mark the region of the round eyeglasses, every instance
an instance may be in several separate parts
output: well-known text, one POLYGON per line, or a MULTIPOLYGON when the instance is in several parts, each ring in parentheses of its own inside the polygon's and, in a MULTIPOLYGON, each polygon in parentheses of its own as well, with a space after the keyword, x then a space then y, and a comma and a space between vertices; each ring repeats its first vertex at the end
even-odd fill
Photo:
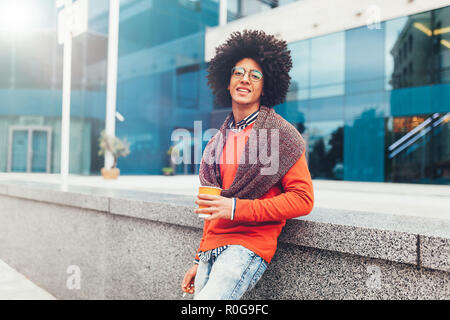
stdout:
MULTIPOLYGON (((241 67, 233 67, 231 71, 231 75, 239 79, 245 78, 244 77, 246 73, 247 72, 245 68, 241 67)), ((255 69, 253 69, 249 71, 249 78, 252 82, 256 82, 260 81, 263 77, 263 74, 259 71, 255 69)))

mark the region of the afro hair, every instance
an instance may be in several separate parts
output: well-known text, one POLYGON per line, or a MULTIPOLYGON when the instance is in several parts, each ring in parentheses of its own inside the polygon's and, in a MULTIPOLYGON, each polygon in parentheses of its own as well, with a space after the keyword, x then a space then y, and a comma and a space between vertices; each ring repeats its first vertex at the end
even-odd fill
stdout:
POLYGON ((232 69, 236 63, 245 58, 250 58, 256 61, 262 67, 264 78, 263 90, 264 94, 261 98, 261 105, 271 107, 284 102, 289 88, 291 77, 290 79, 289 72, 292 67, 292 60, 286 41, 277 39, 275 36, 266 34, 262 31, 245 30, 242 32, 233 32, 228 40, 223 44, 216 48, 216 54, 209 64, 207 77, 209 86, 210 86, 215 97, 215 102, 220 106, 231 107, 231 95, 227 89, 229 84, 232 69))

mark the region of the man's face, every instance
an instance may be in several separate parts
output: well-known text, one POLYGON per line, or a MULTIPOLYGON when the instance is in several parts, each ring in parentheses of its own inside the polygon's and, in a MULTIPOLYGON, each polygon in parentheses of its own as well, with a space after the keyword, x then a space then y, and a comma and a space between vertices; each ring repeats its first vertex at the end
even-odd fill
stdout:
POLYGON ((230 81, 228 88, 233 102, 233 104, 244 105, 259 103, 262 95, 263 95, 263 85, 264 79, 257 80, 258 71, 262 76, 262 69, 256 61, 250 58, 245 58, 236 63, 235 70, 241 70, 246 73, 242 76, 235 76, 241 74, 235 71, 235 75, 231 74, 230 81), (256 70, 256 72, 252 72, 252 70, 256 70))

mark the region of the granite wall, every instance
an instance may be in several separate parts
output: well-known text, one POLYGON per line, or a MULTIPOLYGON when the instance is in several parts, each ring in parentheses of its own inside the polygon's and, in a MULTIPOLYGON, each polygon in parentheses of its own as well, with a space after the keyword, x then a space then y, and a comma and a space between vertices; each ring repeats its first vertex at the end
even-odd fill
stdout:
MULTIPOLYGON (((56 297, 62 299, 183 299, 180 284, 186 270, 190 267, 201 236, 202 221, 193 214, 194 199, 186 196, 73 187, 13 182, 0 184, 0 258, 56 297)), ((314 209, 310 216, 289 220, 281 236, 277 252, 262 279, 244 298, 251 299, 450 299, 450 222, 443 220, 326 209, 314 209)))

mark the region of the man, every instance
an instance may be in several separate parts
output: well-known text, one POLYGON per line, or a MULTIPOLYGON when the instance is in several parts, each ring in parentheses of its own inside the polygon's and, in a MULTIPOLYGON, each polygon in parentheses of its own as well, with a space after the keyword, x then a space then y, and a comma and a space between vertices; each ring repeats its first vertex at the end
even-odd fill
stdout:
POLYGON ((222 187, 221 196, 199 195, 195 204, 208 206, 203 209, 196 209, 195 213, 206 213, 211 215, 205 219, 203 234, 194 264, 186 273, 181 285, 184 292, 195 293, 195 299, 240 299, 245 292, 254 287, 266 269, 276 250, 278 237, 287 219, 305 215, 312 211, 314 199, 312 182, 305 157, 305 143, 299 132, 273 110, 273 106, 282 103, 285 99, 290 83, 289 71, 292 66, 290 53, 285 42, 263 32, 246 30, 242 33, 236 32, 222 45, 218 47, 208 69, 208 81, 219 105, 232 106, 232 111, 225 120, 219 131, 208 143, 204 152, 200 169, 201 185, 222 187), (266 162, 268 153, 270 153, 270 163, 266 162))

